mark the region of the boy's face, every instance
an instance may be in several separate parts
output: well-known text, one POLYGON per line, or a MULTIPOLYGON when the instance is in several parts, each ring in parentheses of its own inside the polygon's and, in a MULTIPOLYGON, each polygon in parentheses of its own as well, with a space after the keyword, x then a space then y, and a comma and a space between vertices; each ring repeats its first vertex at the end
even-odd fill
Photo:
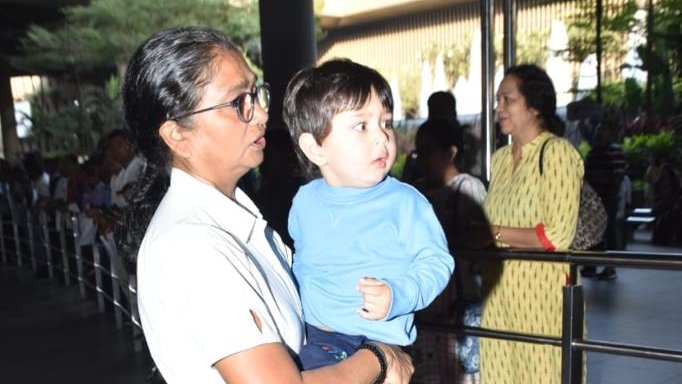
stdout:
POLYGON ((396 146, 394 133, 392 125, 392 111, 385 110, 373 89, 369 99, 361 109, 340 112, 331 119, 331 131, 318 148, 324 161, 317 164, 320 168, 321 172, 328 184, 335 187, 346 187, 363 188, 370 187, 383 180, 390 170, 395 160, 396 154, 396 146))

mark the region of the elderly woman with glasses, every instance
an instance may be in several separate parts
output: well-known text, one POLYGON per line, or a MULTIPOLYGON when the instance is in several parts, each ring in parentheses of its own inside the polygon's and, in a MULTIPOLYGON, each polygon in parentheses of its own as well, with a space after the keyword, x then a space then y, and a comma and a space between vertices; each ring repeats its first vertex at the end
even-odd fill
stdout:
POLYGON ((302 312, 298 292, 290 274, 291 252, 268 226, 253 203, 236 185, 241 176, 262 162, 269 93, 266 85, 256 85, 256 79, 239 50, 222 34, 206 28, 190 27, 167 30, 153 35, 137 49, 128 66, 123 89, 126 120, 148 164, 126 217, 125 238, 118 237, 125 253, 136 256, 139 308, 143 330, 153 359, 167 383, 408 383, 413 369, 409 357, 397 348, 378 343, 367 346, 338 364, 301 373, 297 367, 296 356, 304 341, 302 312))

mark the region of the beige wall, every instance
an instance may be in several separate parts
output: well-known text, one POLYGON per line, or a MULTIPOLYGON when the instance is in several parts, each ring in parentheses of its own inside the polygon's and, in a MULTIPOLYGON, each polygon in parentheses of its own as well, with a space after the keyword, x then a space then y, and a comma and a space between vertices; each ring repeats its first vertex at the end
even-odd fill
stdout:
MULTIPOLYGON (((468 50, 474 32, 480 28, 479 19, 479 3, 476 1, 411 15, 328 31, 318 48, 320 62, 336 57, 347 57, 359 62, 380 69, 387 77, 392 73, 399 73, 410 70, 420 71, 422 56, 433 47, 443 52, 454 45, 463 50, 468 50)), ((552 19, 563 19, 573 8, 573 2, 558 3, 536 7, 529 1, 520 1, 518 16, 518 35, 540 32, 549 34, 552 19)), ((501 39, 502 17, 500 12, 495 16, 496 36, 501 39)), ((525 42, 519 41, 519 46, 525 42)))
MULTIPOLYGON (((394 76, 401 77, 401 95, 405 77, 420 78, 423 59, 431 52, 437 51, 446 54, 451 47, 454 54, 468 54, 473 34, 480 29, 479 18, 479 1, 472 1, 459 4, 452 4, 436 9, 328 30, 325 37, 318 45, 319 63, 335 57, 346 57, 377 69, 389 79, 394 76)), ((549 34, 553 20, 566 20, 575 10, 579 0, 558 1, 552 4, 541 4, 542 0, 517 0, 518 7, 517 26, 517 52, 523 51, 524 45, 529 43, 536 46, 543 46, 549 34)), ((496 4, 496 14, 494 20, 496 45, 501 48, 502 32, 502 6, 499 0, 496 4)), ((623 4, 624 0, 606 0, 607 3, 623 4)), ((454 86, 457 78, 447 78, 450 86, 454 86)), ((617 63, 605 63, 607 67, 618 67, 617 63)), ((501 53, 498 53, 498 62, 496 66, 501 64, 501 53)), ((544 59, 536 64, 544 65, 544 59)), ((577 65, 573 68, 577 73, 577 65)), ((610 73, 606 67, 606 74, 610 73)))

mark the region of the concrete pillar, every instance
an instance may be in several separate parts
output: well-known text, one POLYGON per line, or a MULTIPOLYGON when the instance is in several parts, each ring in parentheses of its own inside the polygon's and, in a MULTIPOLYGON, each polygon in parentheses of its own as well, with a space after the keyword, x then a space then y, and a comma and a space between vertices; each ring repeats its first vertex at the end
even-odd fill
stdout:
POLYGON ((283 127, 282 113, 283 97, 286 86, 291 77, 300 69, 312 66, 316 63, 317 56, 315 34, 315 27, 312 0, 259 0, 260 12, 261 37, 264 79, 271 87, 272 98, 269 114, 269 125, 270 129, 283 127))
POLYGON ((11 84, 10 80, 11 76, 9 64, 4 58, 0 57, 0 123, 2 126, 2 151, 4 158, 13 163, 18 161, 21 151, 21 146, 17 136, 15 114, 11 84))

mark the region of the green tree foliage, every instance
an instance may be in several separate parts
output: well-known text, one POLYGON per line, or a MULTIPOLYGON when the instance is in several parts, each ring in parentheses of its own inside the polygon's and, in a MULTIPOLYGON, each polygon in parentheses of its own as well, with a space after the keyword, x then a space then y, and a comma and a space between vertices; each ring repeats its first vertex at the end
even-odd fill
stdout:
POLYGON ((652 43, 649 51, 644 45, 637 50, 642 59, 643 69, 647 70, 652 81, 652 112, 657 115, 668 115, 680 112, 682 95, 679 91, 675 92, 675 84, 682 84, 682 0, 661 0, 656 2, 653 8, 653 28, 651 37, 652 43))
POLYGON ((682 160, 682 142, 672 131, 660 131, 659 133, 653 134, 640 134, 628 137, 623 140, 622 148, 628 159, 629 167, 629 173, 636 179, 643 178, 646 170, 651 160, 655 158, 667 158, 672 161, 675 166, 679 167, 682 160))
POLYGON ((419 108, 419 104, 418 97, 421 84, 421 77, 419 72, 412 70, 414 71, 406 71, 399 75, 399 92, 404 112, 406 116, 416 116, 419 108))
MULTIPOLYGON (((50 107, 43 101, 49 98, 42 94, 35 95, 31 101, 34 111, 30 119, 32 123, 32 135, 34 144, 43 144, 50 143, 46 147, 66 150, 81 154, 87 154, 95 147, 100 138, 104 136, 108 131, 125 127, 121 111, 120 82, 117 76, 112 75, 110 79, 102 87, 86 84, 81 87, 79 99, 73 102, 50 107)), ((55 89, 44 91, 50 93, 56 93, 55 89)))
POLYGON ((26 38, 22 40, 23 54, 18 64, 34 70, 44 69, 45 72, 68 71, 74 66, 81 70, 109 70, 123 67, 135 48, 147 37, 158 30, 183 25, 200 25, 212 27, 225 32, 247 54, 254 64, 261 66, 260 53, 259 26, 257 4, 253 1, 245 1, 238 3, 219 0, 93 0, 89 5, 67 7, 63 9, 66 22, 63 28, 53 31, 32 25, 26 38))
POLYGON ((659 45, 653 50, 663 50, 667 51, 667 55, 661 55, 667 57, 667 64, 677 78, 682 77, 682 1, 678 0, 657 0, 654 6, 654 39, 659 45))
POLYGON ((319 42, 326 36, 326 31, 323 30, 320 22, 321 18, 321 14, 324 8, 325 3, 324 0, 313 0, 313 9, 315 20, 315 31, 316 41, 319 42))
POLYGON ((99 44, 99 34, 89 28, 79 28, 68 24, 59 30, 51 31, 43 27, 33 25, 29 30, 26 37, 22 39, 23 53, 19 56, 11 59, 14 66, 38 73, 51 74, 67 74, 72 75, 75 70, 80 73, 96 71, 102 69, 111 70, 115 67, 111 59, 111 51, 99 44))
POLYGON ((633 117, 637 115, 643 103, 642 93, 642 89, 636 80, 632 78, 627 78, 624 82, 623 86, 624 94, 622 98, 623 105, 623 109, 625 113, 626 117, 633 117))
MULTIPOLYGON (((452 87, 460 76, 466 77, 469 73, 470 53, 470 47, 461 43, 459 44, 454 44, 449 48, 446 51, 444 58, 444 65, 446 74, 453 82, 452 87)), ((464 38, 463 41, 470 41, 470 38, 464 38)))
MULTIPOLYGON (((533 63, 544 66, 548 56, 547 41, 549 37, 549 31, 539 31, 527 32, 523 31, 518 33, 516 39, 517 44, 516 53, 516 61, 519 63, 533 63)), ((499 58, 499 62, 502 63, 501 51, 502 53, 502 42, 500 38, 499 58)))
MULTIPOLYGON (((626 51, 627 33, 632 30, 636 22, 634 15, 638 8, 635 0, 627 0, 622 5, 612 1, 603 0, 603 11, 601 35, 603 61, 613 60, 620 61, 626 51)), ((595 13, 596 5, 596 0, 582 0, 577 2, 577 12, 569 18, 568 26, 569 44, 569 58, 573 61, 580 63, 590 54, 595 52, 595 47, 597 24, 595 13)))
POLYGON ((460 42, 447 46, 440 46, 435 43, 420 53, 420 61, 427 60, 434 69, 436 61, 438 55, 442 53, 443 64, 446 76, 451 86, 454 86, 459 76, 467 76, 469 69, 469 63, 470 43, 463 43, 472 41, 470 36, 465 38, 460 42))
MULTIPOLYGON (((602 105, 619 110, 619 113, 623 113, 625 118, 633 118, 639 114, 642 104, 642 88, 635 79, 630 78, 623 80, 606 82, 602 84, 602 105)), ((596 100, 596 90, 591 90, 588 95, 592 100, 596 100)))
POLYGON ((23 53, 11 60, 14 66, 33 72, 68 79, 76 84, 78 99, 74 102, 72 95, 51 98, 59 101, 48 106, 41 104, 41 98, 35 98, 33 105, 33 141, 39 143, 50 143, 48 147, 56 146, 84 153, 91 151, 97 141, 104 133, 123 126, 118 79, 122 76, 126 63, 138 45, 155 31, 176 26, 195 25, 208 26, 225 32, 244 52, 259 76, 258 68, 262 66, 259 23, 257 2, 253 0, 230 1, 220 0, 93 0, 89 5, 64 7, 65 23, 60 29, 51 30, 33 25, 22 42, 23 53))
MULTIPOLYGON (((651 79, 652 97, 652 109, 647 112, 657 115, 669 115, 680 111, 680 104, 682 85, 682 13, 682 0, 656 0, 653 9, 653 34, 647 37, 651 43, 651 51, 644 45, 637 48, 638 54, 642 61, 641 69, 647 71, 651 79)), ((636 0, 628 0, 621 4, 614 1, 603 0, 602 37, 604 72, 605 83, 613 83, 620 74, 622 59, 626 51, 627 34, 638 26, 635 14, 639 9, 636 0)), ((595 52, 596 28, 596 19, 595 14, 596 0, 582 0, 577 2, 578 10, 569 20, 569 57, 576 62, 581 62, 590 54, 595 52)), ((615 102, 621 105, 629 113, 637 109, 632 103, 638 102, 642 105, 645 101, 641 93, 631 85, 620 83, 622 96, 624 91, 625 98, 618 103, 618 98, 605 95, 605 103, 615 102)), ((615 89, 609 89, 605 84, 604 88, 607 93, 615 89)))

